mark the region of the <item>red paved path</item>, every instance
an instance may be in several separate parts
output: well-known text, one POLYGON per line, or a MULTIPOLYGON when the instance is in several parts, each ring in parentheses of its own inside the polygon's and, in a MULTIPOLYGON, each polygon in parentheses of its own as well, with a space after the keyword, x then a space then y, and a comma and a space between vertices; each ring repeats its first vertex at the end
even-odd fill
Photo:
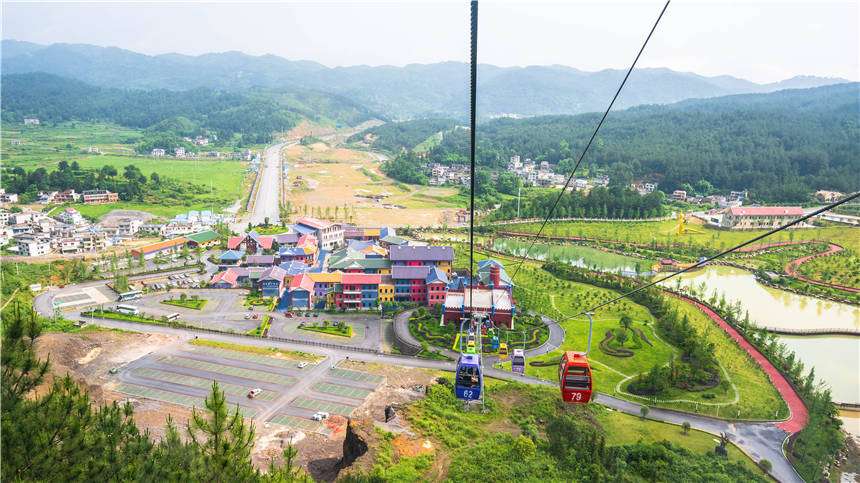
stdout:
POLYGON ((752 356, 768 376, 790 408, 791 414, 788 420, 774 423, 778 427, 792 434, 798 432, 804 428, 808 422, 808 411, 790 384, 765 356, 748 342, 728 323, 708 307, 694 300, 674 294, 670 292, 664 292, 668 295, 681 299, 694 305, 706 314, 734 339, 745 350, 752 356))
POLYGON ((786 273, 800 280, 810 283, 823 286, 835 288, 856 293, 860 293, 860 289, 808 279, 796 273, 801 264, 813 258, 830 255, 842 251, 843 247, 829 242, 829 249, 824 252, 807 256, 791 261, 785 268, 786 273))

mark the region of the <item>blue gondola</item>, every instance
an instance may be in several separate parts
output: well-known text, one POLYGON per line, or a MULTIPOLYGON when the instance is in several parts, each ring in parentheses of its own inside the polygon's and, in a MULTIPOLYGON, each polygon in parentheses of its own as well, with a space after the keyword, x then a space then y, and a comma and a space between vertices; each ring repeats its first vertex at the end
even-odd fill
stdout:
POLYGON ((498 350, 500 346, 500 341, 498 336, 494 335, 492 338, 492 349, 494 350, 498 350))
POLYGON ((462 354, 458 362, 458 366, 455 381, 455 391, 457 399, 470 400, 479 400, 481 395, 482 379, 478 355, 462 354))

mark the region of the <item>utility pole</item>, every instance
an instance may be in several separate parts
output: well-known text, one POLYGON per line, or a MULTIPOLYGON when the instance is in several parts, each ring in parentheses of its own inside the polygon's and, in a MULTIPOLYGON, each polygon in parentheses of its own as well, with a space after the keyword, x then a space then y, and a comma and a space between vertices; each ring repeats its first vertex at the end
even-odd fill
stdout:
POLYGON ((521 183, 520 181, 518 188, 517 208, 517 213, 516 218, 519 219, 520 217, 520 203, 521 187, 521 183))

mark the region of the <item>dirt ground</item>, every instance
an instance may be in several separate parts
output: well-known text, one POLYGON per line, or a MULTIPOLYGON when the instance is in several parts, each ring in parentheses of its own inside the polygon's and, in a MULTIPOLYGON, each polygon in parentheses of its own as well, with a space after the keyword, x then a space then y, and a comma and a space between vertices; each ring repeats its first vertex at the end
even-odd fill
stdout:
POLYGON ((455 210, 446 208, 445 200, 458 192, 452 188, 419 188, 409 187, 384 176, 379 170, 378 161, 366 153, 349 149, 333 148, 323 143, 317 143, 310 146, 293 146, 283 150, 291 167, 287 184, 287 194, 294 209, 304 213, 305 206, 311 214, 319 207, 324 210, 328 207, 330 217, 334 215, 335 207, 339 212, 338 217, 342 218, 344 206, 349 206, 352 217, 349 221, 359 225, 372 226, 432 226, 441 224, 452 218, 455 210), (379 200, 363 197, 371 194, 386 196, 379 200), (303 181, 302 187, 292 187, 295 181, 303 181), (382 178, 375 181, 366 171, 382 178), (393 207, 405 202, 406 208, 393 207), (436 207, 437 202, 443 206, 436 207))
MULTIPOLYGON (((186 339, 175 336, 106 331, 75 333, 44 333, 37 342, 37 353, 40 358, 50 357, 52 375, 62 377, 69 373, 80 385, 88 390, 91 400, 96 404, 125 401, 129 396, 112 390, 116 383, 109 371, 153 352, 186 343, 186 339)), ((409 424, 400 417, 389 423, 385 423, 385 407, 389 405, 401 405, 423 398, 424 388, 442 374, 438 371, 350 361, 341 363, 340 367, 385 376, 385 380, 351 415, 351 420, 361 420, 399 434, 395 446, 398 452, 407 455, 414 455, 433 450, 433 442, 416 437, 409 429, 409 424)), ((298 454, 297 461, 316 481, 334 481, 339 473, 337 466, 343 454, 346 419, 340 428, 330 436, 285 429, 279 425, 255 421, 256 441, 252 456, 255 466, 266 469, 271 458, 279 466, 282 462, 283 448, 291 441, 298 454)), ((141 398, 129 398, 135 409, 134 419, 141 430, 148 430, 156 438, 163 437, 168 414, 181 430, 192 413, 189 408, 141 398)), ((39 389, 43 393, 50 387, 47 383, 39 389)), ((372 453, 368 457, 372 462, 372 453)))
POLYGON ((139 219, 144 222, 146 222, 156 217, 156 216, 146 212, 135 210, 125 210, 115 209, 103 215, 99 218, 99 222, 109 225, 116 225, 119 220, 123 218, 130 218, 139 219))
MULTIPOLYGON (((69 374, 84 388, 89 392, 91 400, 96 404, 109 403, 113 401, 125 401, 129 396, 111 390, 115 383, 109 369, 121 366, 162 348, 183 342, 180 338, 161 334, 145 334, 108 331, 95 331, 78 333, 44 333, 37 342, 37 353, 40 358, 51 358, 51 374, 56 377, 62 377, 69 374)), ((186 407, 147 400, 132 399, 130 400, 135 408, 135 421, 141 430, 148 429, 156 437, 163 437, 167 414, 171 415, 177 424, 183 425, 190 415, 190 410, 186 407)), ((40 392, 46 391, 49 386, 49 381, 40 388, 40 392)))

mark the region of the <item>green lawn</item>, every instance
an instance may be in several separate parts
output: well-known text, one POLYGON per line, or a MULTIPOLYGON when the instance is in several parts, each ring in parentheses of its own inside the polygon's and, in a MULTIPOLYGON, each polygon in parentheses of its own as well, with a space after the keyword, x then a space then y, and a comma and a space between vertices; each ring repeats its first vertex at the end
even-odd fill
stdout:
POLYGON ((284 350, 271 347, 269 348, 216 341, 207 340, 198 338, 188 342, 189 344, 215 348, 225 349, 239 351, 267 356, 273 356, 296 360, 306 360, 312 362, 317 362, 325 358, 323 356, 297 351, 284 350))
POLYGON ((161 303, 175 306, 193 309, 198 310, 202 310, 206 304, 208 300, 206 299, 194 299, 188 298, 184 300, 176 298, 178 299, 170 299, 162 300, 161 303))
POLYGON ((352 337, 352 325, 346 324, 343 331, 335 326, 331 326, 327 327, 319 326, 315 327, 311 326, 300 326, 299 329, 322 333, 344 337, 352 337))
MULTIPOLYGON (((579 236, 642 243, 650 243, 653 239, 660 243, 668 242, 689 244, 717 249, 730 247, 767 232, 765 231, 730 231, 716 230, 697 225, 690 225, 703 234, 688 234, 677 236, 671 233, 673 228, 677 227, 678 221, 673 219, 659 222, 549 222, 542 233, 552 235, 579 236)), ((842 226, 785 231, 759 242, 764 243, 772 241, 804 240, 831 241, 855 250, 860 249, 860 230, 842 226)), ((506 231, 535 232, 539 229, 541 223, 523 223, 519 224, 504 225, 501 229, 506 231)))
MULTIPOLYGON (((717 436, 701 431, 691 429, 689 433, 685 435, 681 427, 673 424, 646 419, 615 411, 604 410, 596 413, 594 418, 603 430, 608 442, 614 445, 621 445, 634 444, 640 440, 646 443, 651 443, 667 440, 680 445, 695 453, 713 452, 714 448, 718 443, 714 441, 717 436)), ((755 462, 733 444, 729 444, 727 448, 729 461, 739 461, 752 471, 762 474, 755 462)))
MULTIPOLYGON (((645 307, 624 299, 596 311, 591 352, 589 358, 594 375, 594 386, 599 391, 613 394, 619 382, 643 372, 647 372, 656 364, 666 364, 672 359, 673 347, 661 340, 655 332, 650 314, 645 307), (641 349, 634 349, 635 355, 629 358, 612 357, 601 352, 598 346, 607 330, 619 328, 620 317, 625 314, 633 319, 632 327, 641 329, 653 346, 643 344, 641 349)), ((742 419, 772 419, 777 408, 785 415, 786 406, 763 371, 750 361, 738 346, 703 314, 688 304, 676 302, 701 334, 714 343, 718 361, 725 367, 738 390, 739 403, 721 407, 690 403, 661 403, 660 406, 726 417, 738 417, 742 419)), ((537 263, 526 261, 515 280, 515 297, 520 307, 531 306, 557 320, 580 312, 617 296, 615 291, 560 279, 541 269, 537 263)), ((566 332, 566 338, 560 349, 529 361, 556 362, 564 350, 584 351, 587 346, 588 319, 583 316, 560 323, 566 332)), ((684 399, 704 403, 727 403, 734 400, 736 394, 730 389, 726 394, 717 387, 701 392, 692 392, 675 389, 658 398, 662 400, 684 399), (703 394, 713 394, 713 399, 702 399, 703 394)), ((553 380, 556 376, 554 366, 536 367, 528 364, 526 374, 553 380)), ((455 248, 455 267, 468 267, 468 251, 461 246, 455 248)), ((514 276, 517 260, 508 257, 492 255, 505 264, 509 275, 514 276)), ((475 261, 487 258, 485 253, 475 250, 475 261)), ((510 362, 505 362, 501 367, 510 371, 510 362)), ((636 401, 640 399, 618 395, 636 401)))

